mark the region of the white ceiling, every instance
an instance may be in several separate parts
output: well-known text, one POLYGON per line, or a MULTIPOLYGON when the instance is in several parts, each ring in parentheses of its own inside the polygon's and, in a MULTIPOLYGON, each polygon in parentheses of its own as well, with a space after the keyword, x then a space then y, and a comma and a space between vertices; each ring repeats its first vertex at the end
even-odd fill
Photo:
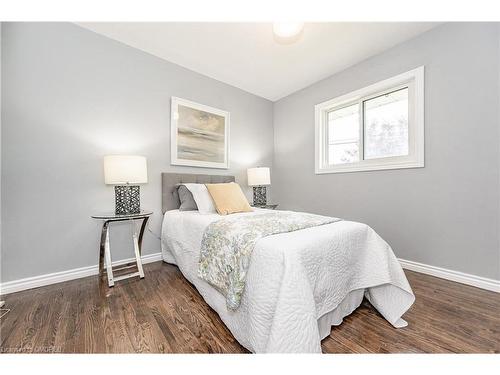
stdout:
POLYGON ((435 27, 437 23, 306 23, 300 39, 293 44, 279 44, 273 36, 271 23, 166 23, 78 23, 83 27, 192 70, 273 101, 277 100, 413 37, 435 27))

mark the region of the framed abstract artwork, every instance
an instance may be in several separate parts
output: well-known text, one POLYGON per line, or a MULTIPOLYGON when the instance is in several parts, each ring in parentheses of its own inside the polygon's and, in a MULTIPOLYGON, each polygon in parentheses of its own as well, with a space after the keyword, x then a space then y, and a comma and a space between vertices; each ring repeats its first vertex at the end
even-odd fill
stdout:
POLYGON ((230 116, 229 112, 176 97, 172 97, 171 110, 171 164, 176 165, 225 169, 229 168, 229 136, 230 116))

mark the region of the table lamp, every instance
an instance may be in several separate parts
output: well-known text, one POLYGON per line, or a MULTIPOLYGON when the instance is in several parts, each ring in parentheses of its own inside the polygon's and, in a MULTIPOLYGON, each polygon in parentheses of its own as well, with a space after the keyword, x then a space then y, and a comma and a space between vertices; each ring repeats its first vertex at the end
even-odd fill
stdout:
POLYGON ((104 157, 104 170, 105 184, 111 185, 115 185, 115 214, 120 215, 135 214, 140 213, 140 186, 136 184, 143 184, 147 183, 147 163, 146 158, 142 156, 124 155, 109 155, 104 157))
POLYGON ((266 185, 271 185, 270 178, 270 169, 267 167, 248 168, 247 171, 248 185, 253 187, 253 205, 257 206, 260 205, 267 205, 267 196, 266 185))

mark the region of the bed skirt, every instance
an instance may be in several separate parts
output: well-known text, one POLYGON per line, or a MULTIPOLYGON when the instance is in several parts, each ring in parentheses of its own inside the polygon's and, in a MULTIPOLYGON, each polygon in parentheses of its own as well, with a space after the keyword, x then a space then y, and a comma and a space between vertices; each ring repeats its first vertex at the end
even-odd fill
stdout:
POLYGON ((363 300, 364 296, 364 289, 359 290, 355 290, 349 293, 344 299, 334 310, 330 312, 325 314, 318 319, 318 326, 320 338, 322 340, 330 335, 332 326, 337 326, 342 323, 344 318, 351 314, 356 309, 360 306, 363 300))

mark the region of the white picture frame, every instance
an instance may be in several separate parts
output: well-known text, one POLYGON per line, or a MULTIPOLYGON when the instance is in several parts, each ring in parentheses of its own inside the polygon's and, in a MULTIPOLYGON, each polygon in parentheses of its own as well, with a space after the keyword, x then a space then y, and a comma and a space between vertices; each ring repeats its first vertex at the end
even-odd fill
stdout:
POLYGON ((229 169, 229 157, 230 113, 226 111, 177 97, 171 97, 171 165, 224 169, 229 169), (189 113, 193 114, 198 111, 211 121, 203 121, 198 124, 193 124, 193 117, 187 117, 189 113), (203 130, 202 127, 207 127, 215 125, 217 131, 210 131, 210 129, 203 130), (179 128, 184 130, 183 134, 179 135, 179 128), (223 121, 223 131, 221 131, 221 121, 223 121), (206 140, 200 139, 200 137, 207 137, 206 140))

